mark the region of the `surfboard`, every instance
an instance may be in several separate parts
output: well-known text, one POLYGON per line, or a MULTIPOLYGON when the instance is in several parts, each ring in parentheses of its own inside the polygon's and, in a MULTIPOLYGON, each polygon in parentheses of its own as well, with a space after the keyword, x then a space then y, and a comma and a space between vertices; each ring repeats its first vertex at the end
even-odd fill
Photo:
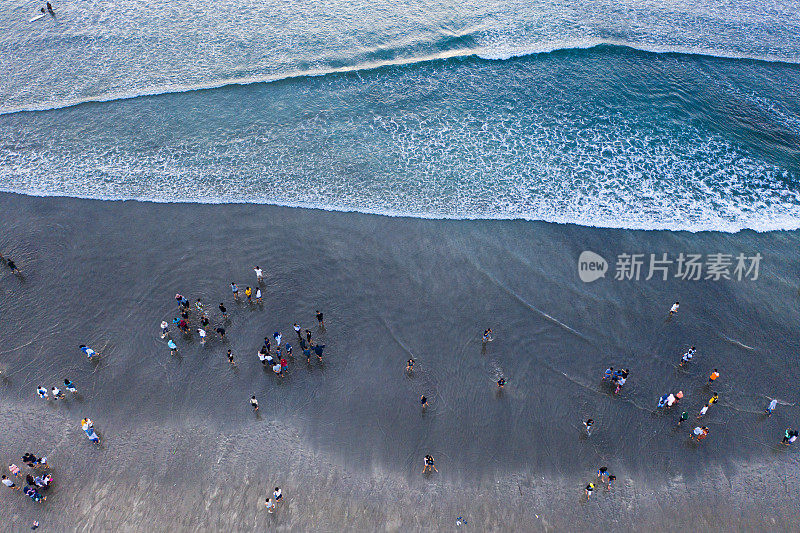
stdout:
POLYGON ((42 13, 30 19, 29 22, 37 21, 45 16, 45 13, 42 13))

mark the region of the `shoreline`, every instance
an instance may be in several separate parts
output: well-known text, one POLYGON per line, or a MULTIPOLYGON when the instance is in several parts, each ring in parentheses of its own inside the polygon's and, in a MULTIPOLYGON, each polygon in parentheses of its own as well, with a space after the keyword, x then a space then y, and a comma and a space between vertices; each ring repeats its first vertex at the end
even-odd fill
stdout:
POLYGON ((483 530, 564 529, 617 519, 614 526, 628 531, 649 523, 654 531, 677 527, 793 529, 792 495, 798 476, 784 474, 799 463, 795 452, 778 447, 782 428, 796 420, 796 405, 781 405, 770 420, 759 419, 768 394, 795 404, 797 335, 798 231, 711 233, 602 229, 544 222, 417 219, 250 204, 174 204, 39 197, 0 193, 0 249, 23 267, 24 282, 3 270, 0 335, 6 345, 0 360, 8 375, 0 401, 10 437, 3 461, 39 449, 51 458, 57 483, 43 506, 4 491, 16 529, 40 514, 43 526, 64 529, 118 525, 122 530, 161 529, 161 523, 139 523, 153 512, 167 529, 251 528, 398 530, 454 527, 457 515, 483 530), (575 261, 582 248, 599 252, 758 251, 765 256, 760 283, 578 281, 575 261), (227 343, 180 340, 181 359, 171 358, 157 331, 160 319, 174 315, 174 293, 201 297, 212 310, 219 299, 232 309, 227 343), (315 308, 325 311, 327 331, 313 333, 326 344, 326 365, 306 369, 299 352, 282 383, 262 371, 254 354, 262 338, 279 328, 290 339, 292 322, 313 325, 315 308), (704 420, 713 432, 699 447, 670 431, 676 413, 652 415, 659 394, 682 387, 692 413, 705 400, 704 373, 710 364, 721 367, 720 402, 704 420), (230 305, 229 281, 253 285, 255 263, 266 272, 264 309, 230 305), (35 397, 35 386, 55 384, 63 376, 74 380, 84 400, 48 406, 35 397), (601 490, 586 505, 580 489, 605 464, 620 478, 609 496, 601 490), (608 394, 599 381, 608 364, 629 366, 633 374, 620 397, 608 394), (276 484, 283 486, 288 508, 268 517, 259 496, 276 484), (89 447, 77 421, 90 415, 104 439, 101 449, 89 447), (697 342, 700 353, 686 373, 674 367, 685 343, 697 342), (426 480, 419 475, 424 452, 435 456, 441 473, 426 480), (82 342, 99 348, 101 363, 94 369, 74 347, 82 342), (599 425, 590 439, 580 439, 580 421, 591 415, 599 425), (260 398, 262 420, 255 420, 246 403, 252 390, 260 398), (673 323, 663 323, 661 316, 678 297, 682 308, 673 323), (480 334, 486 326, 495 329, 495 340, 480 354, 480 334), (418 362, 418 372, 409 379, 402 372, 410 352, 418 362), (233 348, 239 370, 231 372, 222 348, 233 348), (415 401, 424 392, 432 405, 424 416, 415 401), (498 397, 493 380, 500 374, 510 381, 498 397))

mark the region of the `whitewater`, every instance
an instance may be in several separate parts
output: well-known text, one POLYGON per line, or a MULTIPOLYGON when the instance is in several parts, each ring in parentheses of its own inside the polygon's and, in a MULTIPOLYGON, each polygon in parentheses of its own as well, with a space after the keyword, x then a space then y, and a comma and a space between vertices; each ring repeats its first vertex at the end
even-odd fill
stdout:
POLYGON ((258 203, 431 218, 540 220, 606 227, 700 231, 765 231, 800 228, 800 38, 800 19, 792 3, 534 2, 346 3, 217 2, 189 7, 166 3, 81 1, 56 7, 56 16, 29 23, 31 5, 14 1, 0 13, 0 135, 0 190, 28 194, 161 202, 258 203))

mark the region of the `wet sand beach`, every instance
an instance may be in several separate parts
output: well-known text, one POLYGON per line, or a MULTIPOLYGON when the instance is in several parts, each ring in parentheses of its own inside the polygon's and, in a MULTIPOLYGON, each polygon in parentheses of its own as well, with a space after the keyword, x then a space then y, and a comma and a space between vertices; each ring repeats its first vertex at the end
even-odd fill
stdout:
POLYGON ((0 415, 4 466, 28 451, 48 456, 56 481, 42 505, 10 490, 0 491, 0 530, 27 530, 36 518, 44 531, 455 530, 458 515, 474 530, 573 530, 593 527, 623 530, 797 530, 798 448, 779 445, 785 428, 800 425, 797 395, 800 309, 800 233, 790 232, 699 233, 619 230, 535 222, 427 220, 256 205, 169 204, 30 197, 4 193, 0 195, 0 250, 23 268, 22 278, 0 269, 0 415), (763 255, 758 280, 613 280, 614 258, 620 253, 682 253, 763 255), (224 301, 230 315, 225 341, 188 339, 171 329, 180 354, 171 357, 158 325, 177 316, 174 293, 204 300, 214 327, 222 322, 216 304, 224 301), (265 372, 256 355, 264 337, 278 330, 295 349, 284 379, 265 372), (577 276, 577 258, 583 250, 593 250, 611 262, 606 278, 585 284, 577 276), (265 269, 264 306, 233 303, 229 284, 256 287, 255 264, 265 269), (326 346, 324 362, 306 365, 292 328, 295 321, 326 346), (56 402, 39 400, 35 387, 61 385, 66 377, 75 382, 80 395, 56 402), (699 445, 687 439, 697 413, 715 390, 721 399, 701 421, 711 432, 699 445), (618 477, 610 493, 600 486, 588 503, 581 491, 602 465, 618 477), (618 396, 600 378, 608 365, 631 369, 627 385, 618 396), (669 412, 655 410, 659 396, 681 389, 686 397, 669 412), (79 428, 82 417, 92 417, 103 444, 93 447, 79 428), (278 485, 286 500, 269 516, 262 501, 278 485), (424 454, 434 455, 439 474, 421 476, 424 454), (87 361, 77 345, 88 344, 100 353, 99 363, 87 361), (693 362, 678 368, 680 355, 692 344, 698 347, 693 362), (481 333, 491 326, 495 337, 482 354, 481 333), (582 419, 595 419, 593 436, 583 437, 582 419), (780 402, 770 419, 762 414, 771 397, 780 402), (712 388, 705 385, 712 367, 722 374, 712 388), (679 411, 688 410, 690 419, 675 432, 679 411), (676 299, 682 307, 670 321, 665 315, 676 299), (326 329, 316 326, 315 309, 324 311, 326 329), (252 393, 260 400, 258 416, 247 403, 252 393), (407 358, 416 359, 414 374, 404 373, 407 358), (224 353, 232 349, 238 366, 231 368, 224 353), (418 401, 423 393, 431 404, 423 414, 418 401), (495 383, 501 376, 509 381, 501 393, 495 383))

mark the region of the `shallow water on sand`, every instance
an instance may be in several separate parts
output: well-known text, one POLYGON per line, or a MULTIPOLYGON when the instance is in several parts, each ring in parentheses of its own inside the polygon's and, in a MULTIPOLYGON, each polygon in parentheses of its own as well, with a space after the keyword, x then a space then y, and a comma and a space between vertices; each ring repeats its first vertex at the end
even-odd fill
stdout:
MULTIPOLYGON (((155 513, 190 528, 207 516, 250 523, 260 504, 255 493, 272 484, 272 475, 291 487, 298 508, 282 524, 304 529, 315 508, 369 505, 369 516, 313 515, 320 527, 370 529, 393 523, 387 511, 415 496, 425 502, 419 512, 444 525, 474 497, 479 508, 518 489, 520 499, 497 504, 508 511, 551 488, 557 495, 548 510, 577 501, 584 479, 602 463, 626 481, 604 507, 633 501, 676 480, 700 494, 755 464, 779 506, 788 500, 780 481, 768 481, 769 472, 797 463, 794 453, 776 444, 796 416, 798 287, 797 232, 720 234, 616 231, 527 222, 433 221, 246 205, 205 206, 31 198, 2 194, 0 248, 23 266, 24 280, 2 271, 2 363, 8 375, 0 401, 12 435, 3 455, 42 452, 58 459, 59 484, 41 510, 52 522, 74 527, 65 502, 78 503, 86 520, 120 520, 134 530, 137 510, 122 503, 150 501, 140 491, 169 494, 173 486, 202 490, 184 505, 158 507, 155 513), (608 278, 586 285, 577 278, 576 257, 586 248, 610 258, 622 252, 761 253, 764 257, 758 281, 618 281, 608 278), (203 298, 209 308, 224 300, 231 311, 227 342, 178 339, 180 357, 170 357, 157 325, 175 314, 174 293, 203 298), (655 413, 658 396, 681 389, 687 394, 680 407, 695 415, 712 391, 703 385, 714 366, 722 372, 715 389, 722 399, 703 420, 712 433, 700 447, 687 442, 689 427, 673 432, 677 413, 655 413), (263 338, 278 329, 295 347, 295 359, 283 381, 263 371, 255 354, 263 338), (229 282, 252 283, 255 263, 267 271, 264 308, 230 303, 229 282), (326 344, 325 364, 306 365, 293 339, 295 320, 326 344), (82 397, 56 405, 35 399, 35 386, 59 383, 70 376, 82 397), (612 395, 599 379, 607 365, 630 367, 631 375, 621 395, 612 395), (100 450, 89 447, 77 424, 84 415, 92 417, 104 441, 100 450), (435 456, 441 474, 428 481, 419 476, 424 453, 435 456), (355 491, 362 499, 342 505, 338 492, 321 501, 316 482, 332 491, 355 491), (76 350, 81 342, 95 347, 103 356, 95 367, 76 350), (694 361, 682 370, 675 365, 690 343, 699 347, 694 361), (760 415, 770 396, 783 402, 769 420, 760 415), (581 421, 591 416, 597 422, 591 439, 581 438, 581 421), (208 502, 237 501, 231 511, 201 509, 208 502), (480 333, 492 326, 495 338, 482 354, 480 333), (254 393, 261 402, 260 417, 254 417, 246 401, 254 393), (667 322, 665 313, 674 300, 682 302, 679 315, 667 322), (326 330, 313 324, 317 307, 325 312, 326 330), (405 361, 413 355, 417 362, 413 376, 404 374, 405 361), (230 369, 224 354, 229 347, 237 357, 237 369, 230 369), (418 395, 427 395, 431 406, 422 414, 418 395), (494 382, 503 375, 509 383, 500 394, 494 382), (95 505, 102 490, 106 504, 95 505)), ((490 513, 471 519, 483 527, 513 527, 525 514, 499 518, 490 513)), ((14 517, 30 516, 32 502, 12 498, 14 517)), ((398 526, 423 527, 401 509, 398 526)), ((739 496, 721 500, 717 513, 739 505, 739 496)), ((662 518, 669 512, 646 507, 642 516, 662 518)), ((741 520, 758 520, 753 509, 741 520)))

